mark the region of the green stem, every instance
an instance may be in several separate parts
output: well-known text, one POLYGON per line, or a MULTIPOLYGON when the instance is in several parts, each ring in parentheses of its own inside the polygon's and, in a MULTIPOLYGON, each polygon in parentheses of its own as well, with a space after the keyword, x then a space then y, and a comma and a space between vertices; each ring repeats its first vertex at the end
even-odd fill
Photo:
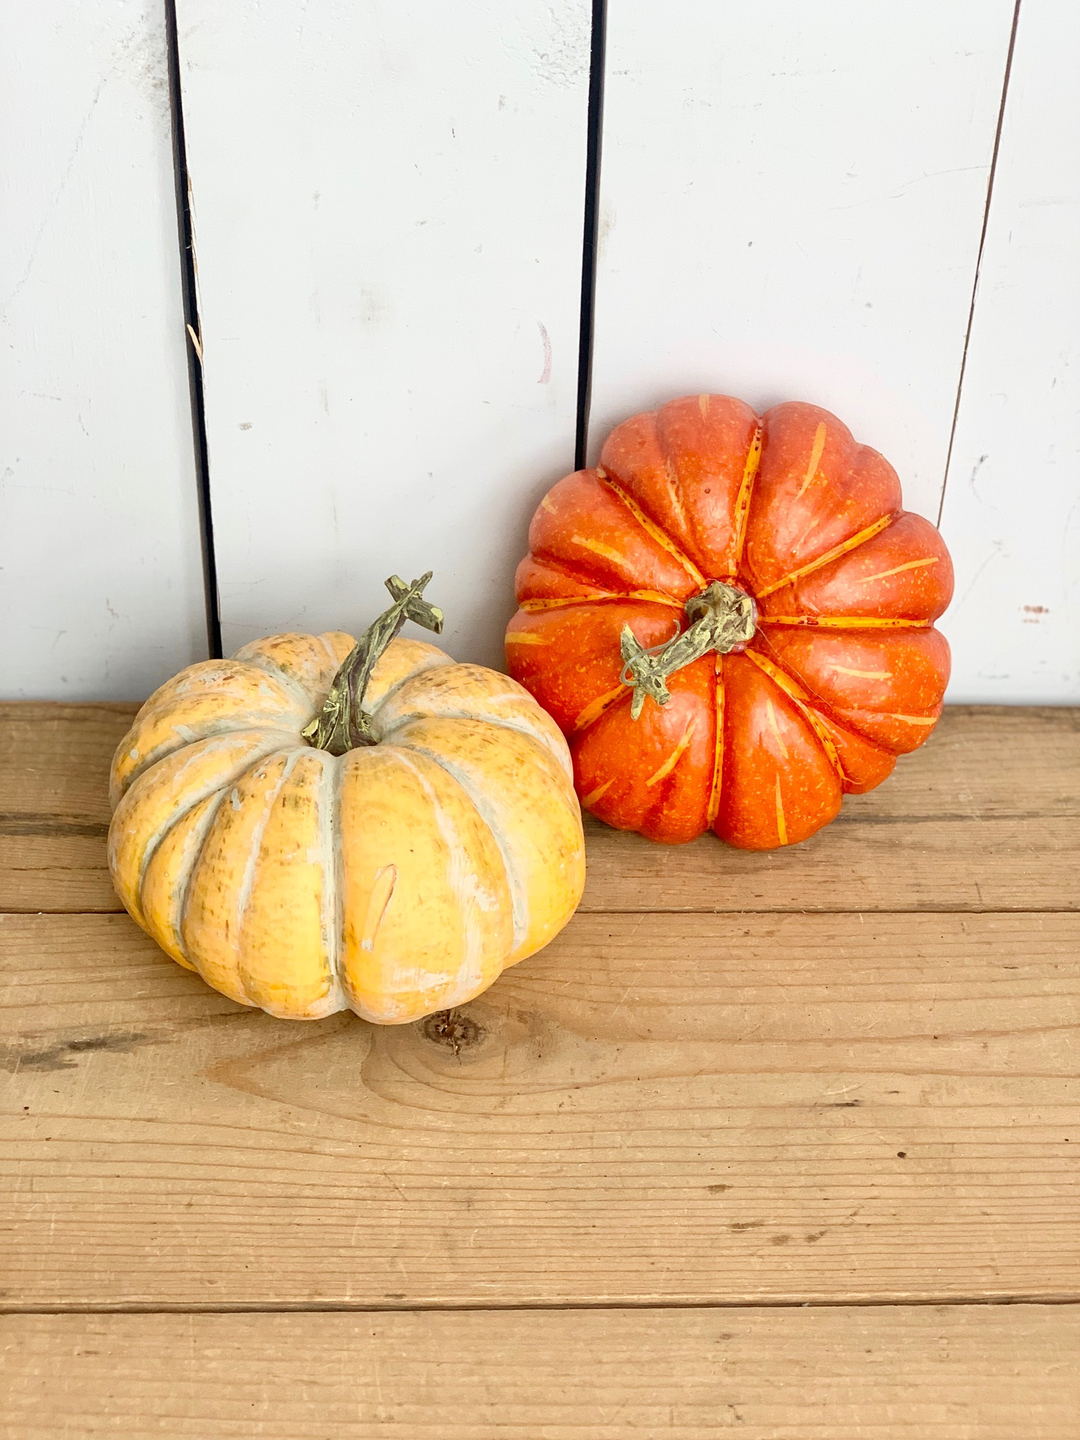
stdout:
POLYGON ((422 598, 422 592, 434 573, 429 572, 409 585, 394 575, 385 582, 395 601, 364 633, 337 672, 321 713, 303 729, 302 734, 313 746, 338 756, 362 745, 373 745, 378 742, 371 725, 371 716, 362 707, 365 690, 377 662, 408 619, 438 634, 443 630, 443 612, 422 598))
POLYGON ((671 697, 665 681, 674 673, 711 651, 723 654, 743 648, 756 631, 756 608, 751 597, 735 587, 716 581, 685 603, 685 611, 691 622, 687 629, 662 646, 645 649, 635 637, 629 625, 624 626, 621 635, 621 653, 625 664, 621 677, 622 683, 633 689, 631 716, 636 720, 640 715, 647 695, 659 706, 666 705, 671 697))

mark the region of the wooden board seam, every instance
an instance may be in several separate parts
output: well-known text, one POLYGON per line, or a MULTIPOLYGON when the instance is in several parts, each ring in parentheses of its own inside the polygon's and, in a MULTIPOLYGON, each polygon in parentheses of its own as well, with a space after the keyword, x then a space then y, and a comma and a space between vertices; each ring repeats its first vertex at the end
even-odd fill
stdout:
MULTIPOLYGON (((979 915, 1007 915, 1026 914, 1039 915, 1076 914, 1076 907, 1060 906, 1051 907, 1030 905, 973 907, 937 906, 922 904, 916 907, 871 910, 858 907, 765 909, 759 906, 750 906, 741 910, 717 910, 710 908, 673 907, 669 908, 611 907, 581 907, 577 913, 584 915, 713 915, 731 920, 749 916, 772 915, 798 915, 815 916, 838 915, 872 915, 876 917, 921 914, 968 916, 979 915)), ((75 910, 54 910, 37 907, 0 907, 0 916, 34 916, 62 918, 124 914, 118 903, 116 909, 86 908, 75 910)))
POLYGON ((878 1299, 782 1300, 767 1298, 744 1300, 696 1300, 651 1302, 632 1300, 563 1303, 553 1302, 462 1304, 403 1303, 382 1305, 308 1301, 272 1304, 166 1305, 159 1302, 142 1305, 81 1304, 48 1306, 0 1305, 0 1316, 135 1315, 320 1314, 348 1314, 352 1315, 564 1312, 679 1311, 721 1310, 878 1309, 1001 1307, 1023 1305, 1080 1306, 1080 1293, 1043 1293, 1033 1292, 993 1296, 958 1296, 947 1294, 906 1298, 894 1295, 878 1299))

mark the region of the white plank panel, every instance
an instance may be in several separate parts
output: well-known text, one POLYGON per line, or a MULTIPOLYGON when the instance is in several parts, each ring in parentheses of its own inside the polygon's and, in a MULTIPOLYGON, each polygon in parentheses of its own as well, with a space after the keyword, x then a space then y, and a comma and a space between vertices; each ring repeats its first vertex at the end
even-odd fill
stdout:
POLYGON ((711 390, 734 394, 761 408, 783 399, 804 399, 832 409, 864 441, 885 452, 901 474, 909 507, 936 517, 944 474, 1012 18, 1013 0, 912 0, 900 6, 861 1, 687 0, 673 7, 646 0, 610 0, 590 453, 616 420, 679 394, 711 390))
POLYGON ((486 0, 463 6, 392 6, 373 0, 222 6, 215 0, 179 0, 179 21, 186 123, 199 268, 211 482, 225 647, 278 628, 360 627, 386 605, 385 576, 436 571, 429 595, 448 612, 447 647, 461 655, 501 664, 503 627, 512 607, 512 576, 532 510, 551 479, 572 466, 588 81, 589 7, 585 0, 552 6, 541 0, 486 0))
POLYGON ((141 698, 178 668, 206 654, 204 604, 173 175, 162 0, 117 0, 105 6, 53 0, 5 7, 0 48, 2 254, 0 258, 0 306, 4 333, 0 375, 3 439, 0 486, 0 697, 141 698))
POLYGON ((1023 0, 942 522, 957 565, 957 598, 943 625, 954 647, 953 697, 961 701, 1080 702, 1080 89, 1080 11, 1072 0, 1023 0))

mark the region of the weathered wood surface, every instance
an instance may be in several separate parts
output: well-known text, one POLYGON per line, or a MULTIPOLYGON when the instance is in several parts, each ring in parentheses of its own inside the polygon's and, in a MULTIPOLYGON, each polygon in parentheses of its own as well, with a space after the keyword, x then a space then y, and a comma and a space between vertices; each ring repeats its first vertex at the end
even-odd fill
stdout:
MULTIPOLYGON (((589 877, 583 909, 643 911, 1051 910, 1080 908, 1080 711, 1065 708, 949 707, 927 746, 900 761, 893 776, 874 793, 847 799, 838 821, 801 846, 762 855, 731 850, 708 836, 690 846, 665 848, 593 823, 589 830, 589 877)), ((119 705, 47 706, 0 704, 0 909, 19 911, 117 911, 119 907, 104 864, 104 842, 109 816, 105 781, 113 750, 126 729, 134 707, 119 705)))
POLYGON ((138 707, 134 704, 106 703, 69 705, 27 702, 0 704, 0 910, 63 911, 117 911, 120 907, 107 870, 105 846, 109 820, 108 773, 112 755, 138 707))
POLYGON ((1080 710, 1063 708, 949 707, 925 748, 900 759, 892 777, 868 795, 847 797, 837 820, 806 842, 782 851, 751 853, 730 849, 707 836, 687 847, 664 847, 596 825, 591 834, 586 910, 964 911, 1080 909, 1080 710))
POLYGON ((24 1316, 0 1321, 0 1354, 6 1375, 0 1407, 0 1428, 21 1440, 65 1440, 69 1436, 240 1437, 246 1440, 538 1440, 617 1440, 634 1434, 707 1440, 726 1432, 747 1440, 1072 1440, 1080 1399, 1080 1308, 1057 1306, 792 1309, 356 1315, 314 1314, 24 1316))
POLYGON ((480 1001, 431 1023, 379 1030, 350 1017, 292 1026, 231 1004, 163 956, 116 907, 104 866, 106 765, 133 707, 21 705, 0 715, 0 1136, 0 1304, 10 1382, 0 1425, 23 1440, 83 1435, 436 1437, 708 1435, 727 1425, 759 1440, 911 1436, 1071 1439, 1075 1426, 1080 1318, 1078 1145, 1080 749, 1076 711, 951 710, 929 746, 815 841, 777 856, 744 856, 710 841, 673 851, 593 827, 587 905, 550 949, 511 971, 480 1001))
POLYGON ((4 1204, 18 1238, 1 1259, 6 1307, 451 1306, 1080 1297, 1077 1046, 1080 1029, 1080 920, 1074 913, 1001 915, 579 915, 550 949, 506 974, 490 992, 445 1022, 378 1029, 347 1015, 304 1026, 236 1007, 161 955, 124 916, 6 916, 0 922, 7 1049, 2 1151, 4 1204))

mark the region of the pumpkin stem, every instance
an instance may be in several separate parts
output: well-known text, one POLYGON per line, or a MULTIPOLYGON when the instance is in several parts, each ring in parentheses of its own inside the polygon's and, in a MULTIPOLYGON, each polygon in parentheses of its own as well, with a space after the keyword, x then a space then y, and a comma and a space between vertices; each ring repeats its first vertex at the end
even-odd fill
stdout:
POLYGON ((315 747, 337 756, 359 746, 377 744, 369 713, 362 706, 365 690, 377 662, 407 619, 438 634, 442 631, 444 620, 442 611, 422 598, 422 591, 432 578, 431 571, 408 585, 397 576, 391 576, 385 583, 395 602, 366 630, 337 672, 320 715, 314 718, 300 733, 315 747))
POLYGON ((659 706, 666 705, 671 697, 665 681, 670 675, 711 651, 721 654, 743 649, 756 630, 756 609, 753 599, 743 591, 718 580, 685 603, 685 611, 691 622, 687 629, 663 645, 647 649, 640 644, 629 625, 624 625, 621 635, 621 653, 625 664, 620 678, 633 692, 631 715, 636 720, 640 715, 647 695, 659 706))

